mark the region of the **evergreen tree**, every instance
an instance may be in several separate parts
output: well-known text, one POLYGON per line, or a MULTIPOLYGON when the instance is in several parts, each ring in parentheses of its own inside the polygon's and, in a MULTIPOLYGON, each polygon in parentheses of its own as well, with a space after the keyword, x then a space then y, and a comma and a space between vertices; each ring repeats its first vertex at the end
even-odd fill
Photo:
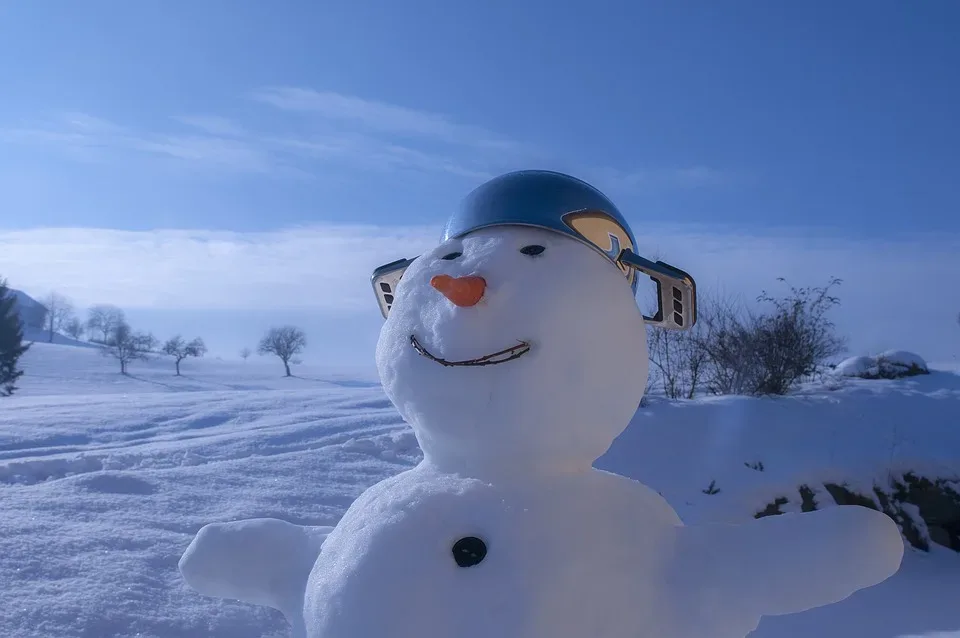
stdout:
POLYGON ((16 309, 16 298, 9 290, 4 279, 0 278, 0 397, 12 395, 16 388, 15 382, 23 373, 18 367, 18 360, 29 348, 31 344, 24 344, 22 326, 19 314, 16 309))

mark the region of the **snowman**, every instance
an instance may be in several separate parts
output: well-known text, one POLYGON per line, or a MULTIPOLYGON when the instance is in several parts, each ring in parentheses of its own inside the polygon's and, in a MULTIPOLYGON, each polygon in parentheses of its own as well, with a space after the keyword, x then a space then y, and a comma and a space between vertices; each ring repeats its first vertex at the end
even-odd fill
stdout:
POLYGON ((634 417, 648 376, 645 323, 664 329, 687 329, 697 320, 694 281, 684 271, 639 257, 633 232, 612 202, 591 186, 566 174, 524 170, 495 178, 473 191, 449 221, 440 245, 416 259, 391 263, 375 272, 373 284, 386 320, 375 352, 383 389, 417 436, 424 457, 419 465, 370 487, 354 502, 335 527, 305 527, 270 518, 206 525, 179 562, 183 578, 199 593, 273 607, 283 612, 297 637, 322 638, 741 638, 756 628, 763 615, 788 614, 832 603, 886 579, 898 570, 904 547, 896 524, 883 514, 857 505, 764 518, 747 523, 686 526, 659 493, 638 482, 592 467, 634 417), (635 300, 641 274, 657 283, 658 312, 644 317, 635 300), (802 556, 803 569, 780 569, 785 555, 802 556))

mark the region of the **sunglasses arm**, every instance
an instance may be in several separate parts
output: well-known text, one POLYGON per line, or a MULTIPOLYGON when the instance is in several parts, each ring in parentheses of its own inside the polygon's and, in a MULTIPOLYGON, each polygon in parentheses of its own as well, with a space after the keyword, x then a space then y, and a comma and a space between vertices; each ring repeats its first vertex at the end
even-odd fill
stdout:
POLYGON ((618 263, 638 271, 648 276, 656 283, 657 289, 658 311, 653 317, 644 315, 644 320, 649 324, 668 329, 679 330, 688 330, 696 323, 697 313, 696 285, 692 275, 661 261, 653 262, 627 249, 623 249, 618 258, 618 263))

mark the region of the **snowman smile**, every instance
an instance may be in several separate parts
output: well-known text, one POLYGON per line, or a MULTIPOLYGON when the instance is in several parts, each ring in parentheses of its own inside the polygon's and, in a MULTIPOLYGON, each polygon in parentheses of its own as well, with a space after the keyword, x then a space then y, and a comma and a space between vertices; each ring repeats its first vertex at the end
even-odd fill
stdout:
POLYGON ((516 345, 494 353, 470 360, 458 361, 451 361, 437 357, 428 351, 417 339, 414 335, 410 335, 410 341, 412 346, 418 354, 444 366, 453 367, 451 366, 471 367, 493 365, 507 362, 518 358, 530 351, 530 344, 526 342, 521 341, 516 345))

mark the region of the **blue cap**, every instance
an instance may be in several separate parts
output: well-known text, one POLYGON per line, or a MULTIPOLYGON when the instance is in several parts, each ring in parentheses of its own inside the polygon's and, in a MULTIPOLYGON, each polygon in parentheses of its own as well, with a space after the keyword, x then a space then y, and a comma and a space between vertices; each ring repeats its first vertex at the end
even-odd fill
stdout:
POLYGON ((479 229, 502 225, 514 225, 534 227, 562 233, 586 244, 605 256, 626 276, 635 294, 638 283, 635 270, 617 262, 622 250, 636 251, 636 240, 628 224, 613 202, 597 189, 583 181, 559 172, 540 170, 523 170, 505 174, 490 180, 475 189, 465 197, 459 208, 448 221, 444 231, 442 241, 461 237, 479 229))

